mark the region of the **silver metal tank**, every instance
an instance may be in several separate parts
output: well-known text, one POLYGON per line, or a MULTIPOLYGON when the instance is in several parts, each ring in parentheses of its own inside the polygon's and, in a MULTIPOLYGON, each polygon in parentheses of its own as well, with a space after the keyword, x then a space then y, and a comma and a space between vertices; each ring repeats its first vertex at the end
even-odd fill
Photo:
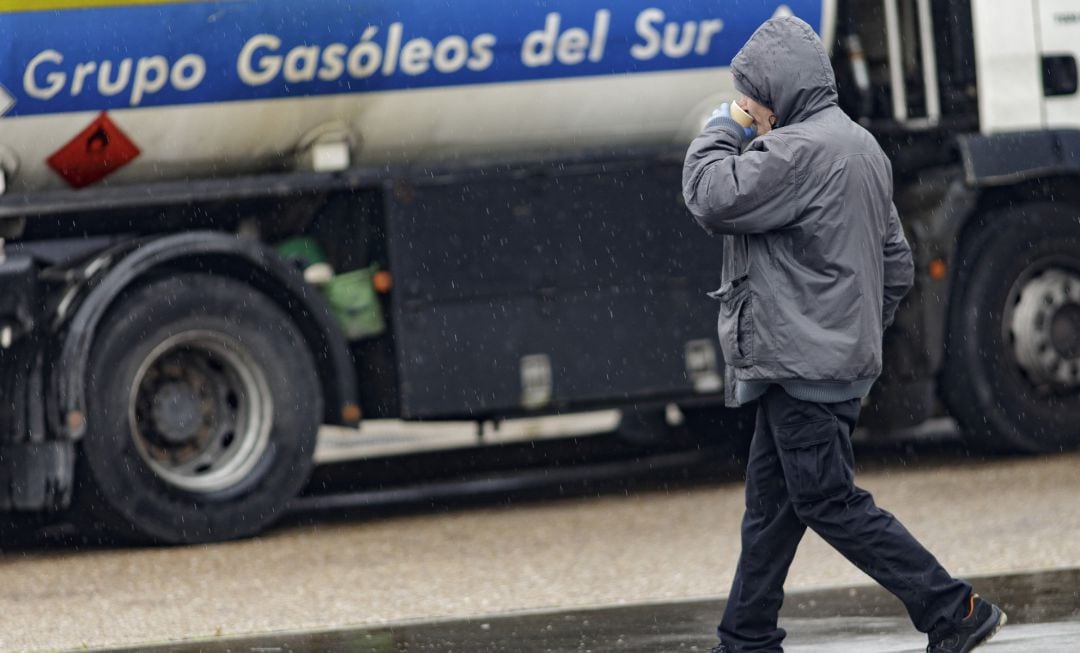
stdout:
POLYGON ((225 0, 214 2, 92 2, 73 0, 60 9, 34 10, 37 2, 22 3, 30 10, 0 12, 0 160, 9 193, 91 185, 219 176, 317 165, 324 168, 479 159, 515 160, 625 147, 677 147, 689 141, 716 104, 735 96, 726 65, 756 27, 775 13, 792 11, 826 33, 831 26, 832 2, 640 0, 317 0, 301 3, 284 0, 225 0), (322 144, 313 162, 311 145, 322 144))

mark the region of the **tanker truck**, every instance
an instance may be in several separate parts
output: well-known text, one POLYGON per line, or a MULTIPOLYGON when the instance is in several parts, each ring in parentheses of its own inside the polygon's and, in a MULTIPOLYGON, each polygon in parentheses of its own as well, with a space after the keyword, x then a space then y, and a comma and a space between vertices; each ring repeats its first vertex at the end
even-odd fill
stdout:
POLYGON ((743 414, 722 409, 722 360, 717 356, 713 307, 705 296, 720 279, 719 243, 698 230, 681 202, 681 156, 714 107, 736 96, 727 64, 758 24, 776 14, 794 13, 813 25, 829 48, 844 109, 877 137, 894 162, 895 198, 917 261, 916 285, 886 335, 886 365, 863 413, 870 437, 887 437, 951 415, 974 446, 1035 452, 1056 451, 1080 444, 1080 121, 1076 58, 1080 49, 1080 1, 886 0, 603 1, 235 0, 25 0, 0 6, 0 510, 73 516, 109 531, 171 544, 250 536, 269 524, 306 482, 320 425, 354 426, 370 418, 479 421, 610 408, 675 417, 707 436, 737 438, 743 414))

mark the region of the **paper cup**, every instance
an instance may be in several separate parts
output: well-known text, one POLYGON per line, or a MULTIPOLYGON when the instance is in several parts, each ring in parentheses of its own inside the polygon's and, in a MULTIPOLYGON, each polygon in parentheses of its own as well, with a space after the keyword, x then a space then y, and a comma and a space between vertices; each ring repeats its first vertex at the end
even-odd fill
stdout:
POLYGON ((731 102, 731 115, 734 120, 744 128, 749 128, 753 123, 753 118, 735 102, 731 102))

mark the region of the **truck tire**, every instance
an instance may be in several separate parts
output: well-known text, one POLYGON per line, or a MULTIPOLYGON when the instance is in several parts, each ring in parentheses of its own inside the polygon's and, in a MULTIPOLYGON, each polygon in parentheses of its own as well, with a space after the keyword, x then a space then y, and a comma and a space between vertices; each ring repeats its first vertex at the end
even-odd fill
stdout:
POLYGON ((295 324, 275 303, 250 286, 235 280, 204 274, 187 273, 158 279, 135 289, 118 300, 98 327, 89 362, 87 384, 87 430, 79 449, 76 516, 96 529, 128 539, 176 544, 226 540, 253 535, 275 520, 308 479, 322 411, 321 391, 312 356, 295 324))
POLYGON ((972 444, 985 449, 1031 452, 1056 452, 1080 446, 1080 208, 1034 201, 984 217, 961 250, 957 292, 951 305, 945 366, 942 375, 944 399, 972 444))

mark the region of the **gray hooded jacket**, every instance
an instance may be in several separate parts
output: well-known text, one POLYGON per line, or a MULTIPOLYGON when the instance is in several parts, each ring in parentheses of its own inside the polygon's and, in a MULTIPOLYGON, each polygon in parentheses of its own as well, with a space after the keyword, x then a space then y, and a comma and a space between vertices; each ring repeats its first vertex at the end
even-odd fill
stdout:
POLYGON ((687 207, 706 232, 723 235, 722 286, 710 295, 720 301, 719 336, 726 367, 727 404, 738 405, 734 382, 794 382, 868 388, 881 371, 883 329, 892 322, 897 305, 913 283, 912 256, 892 200, 892 165, 872 136, 846 116, 837 105, 835 78, 824 47, 810 26, 794 17, 767 20, 731 62, 737 90, 774 110, 778 126, 743 149, 743 131, 732 119, 712 120, 690 146, 684 166, 683 191, 687 207))

